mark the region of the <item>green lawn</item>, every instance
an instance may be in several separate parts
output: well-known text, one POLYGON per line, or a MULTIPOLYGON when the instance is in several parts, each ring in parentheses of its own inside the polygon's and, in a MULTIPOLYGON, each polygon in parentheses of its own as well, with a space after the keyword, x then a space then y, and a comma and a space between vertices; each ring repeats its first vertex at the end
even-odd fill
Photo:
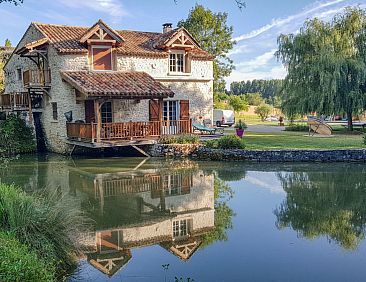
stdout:
POLYGON ((358 148, 366 148, 366 147, 363 143, 363 135, 335 135, 332 137, 326 138, 305 136, 306 132, 292 132, 270 133, 258 133, 246 132, 244 138, 247 149, 335 149, 358 148))

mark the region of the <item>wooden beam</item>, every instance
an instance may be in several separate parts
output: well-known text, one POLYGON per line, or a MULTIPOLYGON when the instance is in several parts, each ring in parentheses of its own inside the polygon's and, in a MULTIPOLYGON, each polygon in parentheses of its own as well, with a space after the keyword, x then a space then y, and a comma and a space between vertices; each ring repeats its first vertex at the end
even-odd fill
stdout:
POLYGON ((94 105, 95 117, 97 125, 96 130, 96 138, 97 143, 100 143, 101 139, 101 131, 102 127, 101 122, 102 124, 101 115, 101 109, 100 100, 94 100, 94 105))

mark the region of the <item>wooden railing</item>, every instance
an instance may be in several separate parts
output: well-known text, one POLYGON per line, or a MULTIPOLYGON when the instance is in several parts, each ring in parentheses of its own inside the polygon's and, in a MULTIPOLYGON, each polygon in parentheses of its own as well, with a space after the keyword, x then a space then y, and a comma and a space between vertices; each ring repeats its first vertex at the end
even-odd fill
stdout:
POLYGON ((27 70, 23 72, 23 82, 25 87, 49 87, 51 83, 51 79, 50 70, 27 70))
POLYGON ((99 133, 98 130, 98 125, 95 123, 67 123, 67 136, 71 139, 76 139, 80 141, 98 142, 99 141, 126 140, 153 137, 158 137, 165 135, 187 134, 192 133, 192 124, 191 120, 180 120, 176 121, 159 121, 137 122, 126 122, 106 123, 102 123, 99 128, 99 133))
POLYGON ((19 109, 25 109, 29 108, 29 96, 27 92, 22 92, 18 93, 4 94, 0 95, 0 107, 4 109, 10 109, 14 110, 19 109))

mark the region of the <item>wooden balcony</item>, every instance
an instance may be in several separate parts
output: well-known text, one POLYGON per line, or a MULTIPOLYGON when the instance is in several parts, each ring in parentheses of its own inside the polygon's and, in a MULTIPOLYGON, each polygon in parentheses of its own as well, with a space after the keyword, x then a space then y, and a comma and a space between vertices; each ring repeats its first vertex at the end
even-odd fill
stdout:
POLYGON ((25 110, 29 109, 29 96, 27 92, 22 92, 18 93, 4 94, 0 95, 0 108, 4 110, 25 110))
POLYGON ((51 84, 51 79, 50 70, 27 70, 23 72, 23 82, 25 87, 28 88, 49 88, 51 84))
POLYGON ((94 123, 67 123, 67 135, 69 140, 90 143, 97 143, 99 144, 104 143, 117 144, 118 142, 148 139, 156 139, 163 135, 168 135, 187 134, 192 133, 192 120, 178 120, 176 121, 159 121, 137 122, 126 122, 106 123, 102 123, 98 129, 98 124, 94 123))

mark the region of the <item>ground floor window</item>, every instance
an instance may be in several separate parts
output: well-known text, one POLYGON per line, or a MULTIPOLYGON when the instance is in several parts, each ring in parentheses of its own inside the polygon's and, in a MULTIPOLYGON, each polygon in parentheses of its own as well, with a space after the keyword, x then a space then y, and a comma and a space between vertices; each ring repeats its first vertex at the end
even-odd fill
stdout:
POLYGON ((166 121, 174 121, 179 120, 179 105, 178 101, 164 101, 163 114, 163 120, 166 121))
POLYGON ((177 238, 178 237, 183 237, 188 235, 188 219, 184 219, 182 220, 177 220, 173 221, 173 237, 177 238))
POLYGON ((102 123, 109 123, 113 122, 113 117, 112 102, 104 102, 101 108, 101 115, 102 123))
POLYGON ((51 103, 52 107, 52 114, 53 120, 57 121, 58 119, 58 110, 57 103, 55 102, 53 102, 51 103))

